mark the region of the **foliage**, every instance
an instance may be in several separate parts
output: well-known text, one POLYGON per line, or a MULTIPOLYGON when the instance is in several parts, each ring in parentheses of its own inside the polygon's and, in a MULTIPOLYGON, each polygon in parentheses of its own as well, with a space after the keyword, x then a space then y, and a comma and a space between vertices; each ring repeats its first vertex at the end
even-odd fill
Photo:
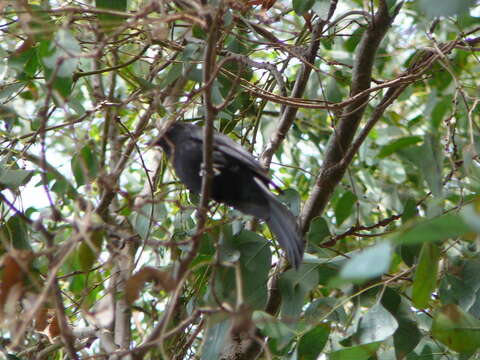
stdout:
POLYGON ((2 353, 12 359, 80 358, 213 359, 427 359, 478 359, 480 310, 480 247, 479 86, 480 7, 476 1, 315 0, 119 1, 42 1, 0 1, 1 20, 0 147, 0 332, 2 353), (299 217, 299 226, 308 241, 304 261, 298 271, 288 267, 266 225, 225 207, 190 194, 177 180, 161 154, 147 146, 172 121, 189 121, 217 128, 253 152, 285 191, 281 197, 299 217))

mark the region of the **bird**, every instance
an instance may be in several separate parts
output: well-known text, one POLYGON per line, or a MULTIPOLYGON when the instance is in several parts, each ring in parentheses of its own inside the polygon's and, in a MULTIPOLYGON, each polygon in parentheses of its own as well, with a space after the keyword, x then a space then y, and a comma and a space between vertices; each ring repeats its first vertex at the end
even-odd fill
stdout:
MULTIPOLYGON (((265 221, 283 249, 289 261, 297 270, 302 261, 304 250, 304 242, 299 230, 296 218, 288 208, 276 198, 270 190, 269 185, 276 186, 268 176, 265 168, 256 160, 254 156, 226 135, 214 131, 212 146, 212 160, 213 176, 210 193, 211 198, 217 202, 226 204, 245 214, 254 216, 265 221)), ((153 146, 158 146, 163 150, 173 167, 178 178, 192 193, 200 194, 204 171, 203 162, 203 145, 204 135, 202 127, 189 123, 177 121, 170 126, 163 135, 152 142, 153 146)))

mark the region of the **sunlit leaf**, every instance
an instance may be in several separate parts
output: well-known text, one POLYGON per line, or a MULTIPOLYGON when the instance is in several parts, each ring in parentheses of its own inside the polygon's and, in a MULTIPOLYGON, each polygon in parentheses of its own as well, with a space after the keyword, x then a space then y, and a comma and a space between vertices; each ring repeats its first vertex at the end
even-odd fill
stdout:
POLYGON ((435 242, 457 237, 470 231, 470 227, 466 225, 460 216, 450 213, 438 217, 420 222, 416 224, 412 224, 397 235, 395 237, 396 242, 402 244, 416 244, 426 242, 435 242))
POLYGON ((388 242, 384 241, 374 246, 364 250, 352 256, 350 260, 348 260, 342 268, 339 275, 340 279, 357 282, 361 282, 379 276, 388 271, 391 260, 392 250, 392 245, 388 242))
POLYGON ((356 336, 357 336, 361 344, 369 344, 378 341, 382 341, 394 334, 398 327, 398 322, 381 304, 377 303, 363 316, 361 318, 358 327, 356 336))
POLYGON ((405 137, 398 139, 397 139, 386 145, 382 147, 379 153, 378 152, 378 157, 383 158, 388 156, 394 153, 398 150, 418 143, 422 141, 422 138, 418 136, 408 136, 410 137, 405 137))

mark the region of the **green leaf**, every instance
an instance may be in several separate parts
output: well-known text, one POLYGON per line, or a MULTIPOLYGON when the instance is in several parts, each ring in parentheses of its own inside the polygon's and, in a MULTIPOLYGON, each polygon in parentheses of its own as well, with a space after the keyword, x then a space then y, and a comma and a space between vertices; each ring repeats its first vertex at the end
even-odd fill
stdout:
POLYGON ((398 319, 397 318, 399 326, 397 330, 394 335, 395 352, 397 356, 397 359, 402 359, 414 349, 421 340, 423 336, 418 327, 416 322, 410 319, 402 317, 398 319))
POLYGON ((98 173, 99 166, 98 161, 98 157, 94 153, 90 146, 86 145, 80 151, 80 152, 74 155, 71 161, 71 166, 77 185, 80 186, 92 181, 93 181, 98 173))
POLYGON ((240 260, 244 299, 251 309, 263 309, 267 301, 268 295, 267 282, 268 284, 268 276, 271 265, 271 252, 266 239, 259 235, 253 232, 245 230, 234 236, 235 244, 240 253, 240 260))
POLYGON ((208 325, 205 337, 204 345, 202 349, 202 353, 200 359, 205 360, 220 359, 225 346, 225 342, 229 333, 232 323, 231 318, 227 318, 214 324, 214 317, 209 317, 208 325))
POLYGON ((325 94, 326 100, 327 100, 334 103, 341 102, 343 99, 343 94, 341 89, 336 79, 329 79, 328 81, 327 79, 327 84, 325 94))
POLYGON ((152 204, 146 204, 134 214, 132 214, 132 222, 135 229, 142 239, 146 240, 150 231, 152 211, 152 204))
POLYGON ((404 208, 403 213, 401 219, 403 224, 410 220, 418 216, 417 205, 416 201, 412 198, 408 198, 404 205, 404 208))
POLYGON ((299 317, 304 303, 304 299, 308 292, 318 284, 318 273, 316 264, 302 264, 298 270, 289 270, 282 274, 278 283, 279 289, 282 296, 282 304, 281 309, 282 319, 290 321, 299 317))
POLYGON ((310 223, 310 227, 307 234, 307 243, 319 245, 327 236, 330 236, 330 232, 327 221, 322 217, 319 216, 314 218, 310 223))
MULTIPOLYGON (((220 254, 219 258, 220 262, 233 263, 238 261, 240 266, 243 296, 245 302, 252 309, 263 309, 267 301, 268 293, 267 289, 268 279, 268 275, 271 264, 271 253, 266 239, 259 235, 253 232, 244 230, 237 234, 232 235, 230 226, 224 226, 220 234, 219 247, 220 254)), ((215 283, 215 287, 211 289, 207 297, 211 303, 216 303, 216 299, 226 302, 234 303, 237 295, 235 269, 230 266, 220 266, 216 272, 215 283), (215 290, 215 296, 211 293, 215 290)))
POLYGON ((480 288, 480 278, 478 275, 480 272, 480 261, 477 259, 463 259, 460 261, 455 261, 455 273, 446 273, 442 276, 438 291, 438 295, 441 303, 445 304, 452 303, 456 304, 473 315, 478 317, 480 313, 479 303, 480 299, 478 292, 480 288))
POLYGON ((159 86, 160 89, 164 88, 171 84, 177 79, 179 78, 182 73, 183 69, 183 67, 182 63, 175 63, 169 67, 169 70, 165 77, 161 79, 159 86))
POLYGON ((444 0, 419 0, 419 4, 421 9, 426 13, 428 17, 437 17, 444 16, 444 17, 456 15, 461 14, 468 12, 469 8, 474 4, 474 0, 464 0, 460 1, 444 0))
MULTIPOLYGON (((120 25, 126 21, 125 17, 120 15, 102 13, 98 13, 98 17, 102 30, 108 32, 116 30, 116 27, 120 25)), ((96 0, 95 4, 98 9, 103 9, 121 12, 126 12, 127 8, 127 0, 96 0)))
POLYGON ((343 323, 343 322, 347 321, 347 315, 345 309, 341 306, 339 306, 341 301, 337 299, 333 298, 321 298, 311 302, 307 309, 305 310, 305 314, 304 318, 307 323, 312 324, 318 324, 318 322, 326 320, 330 321, 343 323))
POLYGON ((65 29, 61 29, 56 32, 55 38, 51 41, 42 41, 39 46, 37 53, 42 62, 46 79, 53 82, 53 87, 64 97, 70 95, 73 82, 73 75, 77 68, 79 61, 79 57, 81 54, 81 49, 79 43, 69 30, 65 29))
POLYGON ((21 74, 23 73, 25 75, 29 78, 32 78, 35 74, 38 68, 38 60, 36 48, 32 46, 26 50, 19 53, 15 53, 10 56, 8 60, 8 66, 16 70, 21 74))
POLYGON ((404 263, 408 265, 408 266, 412 266, 416 264, 421 250, 422 244, 402 244, 397 248, 397 252, 401 257, 404 263))
MULTIPOLYGON (((57 27, 55 22, 57 19, 53 20, 53 19, 50 15, 49 11, 45 11, 45 9, 42 5, 33 4, 29 1, 28 22, 28 26, 32 31, 29 32, 32 36, 35 41, 41 41, 48 40, 52 39, 53 35, 57 30, 57 27)), ((23 16, 20 13, 19 16, 23 16)))
POLYGON ((441 99, 434 107, 431 114, 431 122, 434 129, 438 129, 438 128, 442 123, 444 119, 444 117, 448 110, 452 108, 452 102, 453 100, 452 95, 444 95, 441 99))
POLYGON ((354 205, 357 200, 357 196, 350 191, 345 191, 342 195, 338 201, 336 202, 334 211, 337 223, 336 225, 339 226, 351 215, 354 205))
POLYGON ((431 330, 433 337, 451 349, 460 353, 472 354, 474 352, 480 347, 480 321, 469 314, 464 312, 455 304, 447 304, 435 313, 431 330))
POLYGON ((102 247, 103 239, 103 235, 102 231, 96 231, 91 234, 91 236, 89 240, 84 239, 80 245, 77 254, 78 258, 78 262, 82 271, 86 272, 91 270, 94 264, 98 258, 100 254, 102 247))
POLYGON ((434 196, 438 197, 442 197, 443 192, 442 173, 443 151, 438 136, 427 134, 425 137, 423 146, 421 148, 422 154, 417 154, 420 156, 421 172, 428 184, 434 196))
POLYGON ((410 303, 402 299, 398 292, 389 287, 386 287, 381 298, 381 303, 395 318, 398 323, 398 327, 393 336, 393 340, 395 345, 395 354, 397 355, 397 359, 405 359, 405 356, 411 352, 415 348, 422 338, 422 334, 419 330, 416 322, 412 320, 412 315, 410 303))
POLYGON ((297 217, 300 212, 301 202, 300 195, 297 190, 291 189, 285 189, 278 197, 278 199, 286 205, 290 209, 292 213, 297 217))
POLYGON ((349 52, 352 53, 356 48, 356 47, 360 41, 364 31, 364 27, 360 27, 354 31, 352 35, 348 37, 344 44, 345 49, 349 52))
POLYGON ((415 271, 412 293, 412 301, 415 307, 422 309, 427 308, 432 294, 436 286, 438 271, 438 263, 440 259, 440 248, 437 244, 431 243, 424 243, 421 250, 419 262, 415 271))
POLYGON ((373 343, 355 346, 347 348, 332 352, 328 353, 328 360, 369 360, 376 352, 379 348, 382 342, 373 343))
POLYGON ((478 233, 480 233, 480 197, 479 199, 475 199, 475 201, 474 202, 463 207, 460 212, 461 217, 463 221, 471 227, 471 229, 478 233))
POLYGON ((18 215, 12 215, 9 219, 0 229, 0 238, 3 244, 7 244, 11 246, 16 249, 23 250, 31 250, 30 239, 28 233, 28 229, 27 225, 24 220, 18 215))
POLYGON ((6 359, 9 360, 22 360, 22 358, 20 358, 13 354, 7 354, 6 359))
POLYGON ((3 166, 0 166, 0 189, 5 187, 10 189, 15 190, 29 182, 34 172, 29 170, 17 169, 3 168, 3 166))
POLYGON ((470 227, 466 225, 460 216, 450 213, 435 218, 418 223, 415 225, 410 225, 407 229, 395 236, 395 242, 401 244, 415 244, 427 242, 443 241, 450 238, 454 238, 462 235, 471 230, 470 227))
POLYGON ((409 137, 405 137, 398 139, 397 139, 382 147, 378 154, 379 159, 380 158, 384 158, 398 151, 399 150, 418 143, 422 141, 422 137, 418 136, 407 136, 409 137))
POLYGON ((328 340, 330 333, 330 324, 326 323, 322 323, 306 333, 301 338, 299 342, 298 349, 298 355, 299 359, 306 360, 316 360, 322 351, 328 340))
POLYGON ((301 16, 303 15, 311 9, 315 2, 315 0, 293 0, 292 3, 293 8, 296 13, 296 14, 301 16))
POLYGON ((357 283, 365 282, 364 281, 381 275, 388 271, 390 265, 392 252, 393 251, 392 246, 389 242, 384 241, 372 247, 366 249, 356 254, 349 260, 345 264, 342 268, 339 275, 341 281, 351 281, 357 283), (375 263, 375 267, 371 265, 375 263))
POLYGON ((252 318, 256 326, 261 330, 262 334, 271 338, 275 339, 280 348, 284 346, 290 342, 294 338, 295 334, 288 326, 276 318, 262 311, 255 311, 252 318))
POLYGON ((379 341, 382 341, 394 334, 398 327, 398 323, 394 316, 389 312, 379 303, 377 303, 360 319, 356 335, 360 344, 367 344, 379 341))

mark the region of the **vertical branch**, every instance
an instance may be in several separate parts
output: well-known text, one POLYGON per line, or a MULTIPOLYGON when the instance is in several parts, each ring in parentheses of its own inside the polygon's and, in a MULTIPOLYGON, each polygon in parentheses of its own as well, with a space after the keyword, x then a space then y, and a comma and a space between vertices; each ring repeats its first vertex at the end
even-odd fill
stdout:
MULTIPOLYGON (((346 170, 346 163, 342 161, 353 140, 355 133, 358 128, 368 102, 368 94, 359 98, 345 108, 336 129, 329 142, 321 172, 317 178, 314 187, 301 212, 301 231, 305 234, 312 219, 322 213, 335 188, 342 178, 346 170)), ((374 61, 380 43, 386 34, 403 3, 398 4, 391 16, 388 11, 388 6, 385 0, 381 0, 377 12, 368 27, 365 31, 357 48, 352 75, 352 82, 350 96, 354 96, 370 87, 374 61)))
POLYGON ((216 59, 216 49, 218 38, 220 22, 223 14, 223 2, 220 3, 213 17, 211 13, 206 15, 207 32, 208 36, 204 53, 203 76, 204 87, 203 98, 205 110, 205 120, 204 133, 202 171, 202 182, 200 200, 197 217, 198 218, 196 235, 192 237, 192 247, 187 255, 181 263, 178 273, 179 280, 186 271, 197 252, 201 235, 203 232, 207 218, 208 203, 210 196, 210 190, 213 173, 212 159, 213 139, 213 123, 218 111, 212 100, 212 90, 213 82, 210 77, 215 73, 216 59))
MULTIPOLYGON (((311 42, 305 57, 306 63, 304 62, 297 76, 291 96, 294 98, 301 98, 303 95, 311 73, 312 69, 308 64, 314 64, 320 44, 321 35, 324 27, 334 14, 338 0, 331 0, 330 9, 327 17, 325 20, 321 19, 315 24, 311 37, 311 42)), ((268 168, 272 160, 274 154, 278 149, 285 138, 295 118, 298 111, 298 107, 287 106, 282 113, 276 130, 271 137, 270 141, 261 155, 261 163, 268 168)))
POLYGON ((203 154, 202 173, 203 171, 201 194, 198 217, 201 224, 198 228, 200 230, 204 225, 210 193, 211 180, 213 175, 212 162, 213 124, 215 118, 217 114, 217 110, 212 101, 212 90, 213 82, 211 79, 216 63, 216 47, 218 39, 218 27, 222 10, 219 8, 213 18, 208 14, 206 21, 208 28, 208 34, 207 43, 204 52, 203 77, 204 86, 203 99, 205 110, 205 122, 204 131, 203 154))

